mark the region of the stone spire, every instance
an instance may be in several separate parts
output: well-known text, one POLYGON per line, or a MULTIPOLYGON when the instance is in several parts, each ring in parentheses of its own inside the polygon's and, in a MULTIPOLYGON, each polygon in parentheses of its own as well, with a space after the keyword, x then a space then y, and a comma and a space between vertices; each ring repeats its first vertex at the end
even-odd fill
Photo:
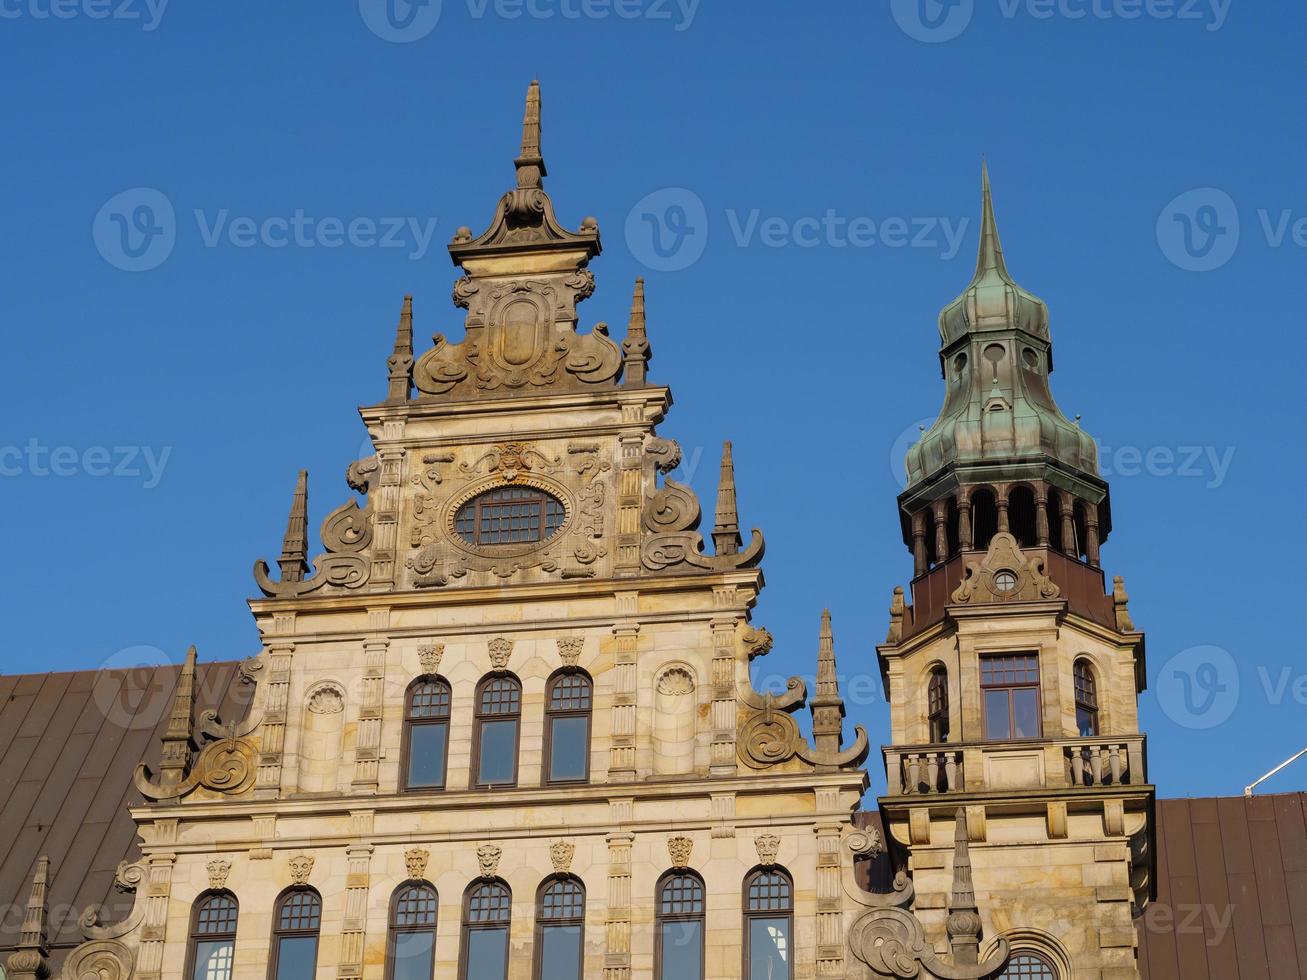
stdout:
POLYGON ((648 363, 652 356, 652 351, 647 338, 645 308, 645 288, 643 278, 637 277, 635 285, 627 334, 622 346, 623 350, 625 371, 624 382, 626 386, 643 386, 646 382, 648 363))
POLYGON ((842 741, 842 732, 845 707, 839 688, 830 611, 824 608, 821 617, 815 695, 811 700, 814 742, 817 753, 833 756, 840 752, 842 741))
POLYGON ((308 544, 307 535, 307 470, 301 470, 298 477, 283 543, 283 549, 278 561, 281 571, 281 582, 301 582, 309 569, 307 561, 308 544))
POLYGON ((541 99, 539 81, 532 80, 527 90, 520 156, 514 161, 517 169, 517 185, 519 189, 543 188, 543 177, 547 176, 547 172, 541 151, 541 99))
POLYGON ((49 858, 43 855, 38 860, 16 950, 10 955, 6 963, 7 975, 11 980, 44 980, 51 975, 48 963, 49 949, 46 932, 47 890, 49 871, 49 858))
POLYGON ((189 771, 192 752, 196 749, 191 735, 194 727, 195 687, 197 652, 192 645, 188 650, 174 691, 172 707, 167 727, 162 739, 163 744, 160 769, 159 785, 166 797, 168 790, 176 787, 184 781, 189 771))
POLYGON ((406 295, 403 301, 392 355, 388 358, 389 380, 388 401, 407 401, 411 395, 412 385, 412 371, 414 360, 412 318, 412 295, 406 295))
POLYGON ((739 528, 731 441, 725 441, 723 446, 716 506, 715 522, 712 535, 717 555, 733 555, 739 552, 742 541, 739 528))
POLYGON ((948 909, 947 928, 954 965, 973 965, 977 963, 981 925, 972 880, 972 870, 969 852, 969 840, 965 808, 959 807, 956 812, 955 823, 955 848, 952 891, 948 909))

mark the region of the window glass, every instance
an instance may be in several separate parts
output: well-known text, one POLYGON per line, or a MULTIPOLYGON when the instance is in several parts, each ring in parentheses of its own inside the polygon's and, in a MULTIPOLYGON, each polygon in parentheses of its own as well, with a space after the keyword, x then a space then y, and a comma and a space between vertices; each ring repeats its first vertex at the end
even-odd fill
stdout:
POLYGON ((474 545, 509 545, 533 543, 548 539, 563 525, 566 514, 563 504, 551 495, 532 487, 511 486, 495 489, 481 494, 461 506, 456 513, 454 523, 455 531, 465 540, 474 545))
POLYGON ((750 980, 789 980, 790 974, 789 966, 791 951, 789 917, 776 918, 750 918, 749 923, 749 956, 750 980))
POLYGON ((660 927, 661 961, 660 980, 692 980, 703 977, 702 948, 702 921, 665 921, 660 927))
POLYGON ((1035 738, 1040 736, 1039 704, 1038 691, 1034 688, 1019 688, 1011 692, 1014 700, 1013 711, 1016 738, 1035 738))
POLYGON ((550 779, 558 781, 567 780, 583 780, 587 773, 589 717, 583 716, 566 716, 552 719, 550 746, 550 779))
POLYGON ((468 937, 468 955, 466 980, 504 980, 507 967, 507 928, 498 928, 470 930, 468 937))
POLYGON ((445 721, 411 725, 409 741, 409 755, 406 786, 411 788, 444 786, 448 727, 445 721))
POLYGON ((478 783, 483 785, 510 784, 515 781, 517 734, 518 725, 516 720, 483 721, 481 725, 481 740, 479 750, 479 762, 478 783))
POLYGON ((1006 739, 1011 737, 1009 697, 1009 692, 1005 690, 991 690, 985 692, 985 705, 986 739, 1006 739))
POLYGON ((277 980, 314 980, 316 967, 317 936, 301 936, 299 937, 282 937, 279 941, 277 960, 277 980))
POLYGON ((226 940, 205 941, 197 942, 193 980, 233 980, 234 940, 226 940))
POLYGON ((1017 978, 1017 980, 1057 980, 1056 971, 1041 957, 1034 954, 1021 953, 1012 956, 1005 970, 1000 974, 1000 978, 1017 978))

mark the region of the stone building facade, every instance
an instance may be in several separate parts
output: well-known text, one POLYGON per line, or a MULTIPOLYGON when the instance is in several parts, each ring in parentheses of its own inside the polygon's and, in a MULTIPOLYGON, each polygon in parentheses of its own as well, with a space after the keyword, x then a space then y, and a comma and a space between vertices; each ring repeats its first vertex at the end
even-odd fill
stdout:
MULTIPOLYGON (((539 86, 529 88, 515 181, 482 234, 460 227, 451 244, 454 304, 466 312, 465 339, 415 348, 413 299, 403 299, 381 401, 360 409, 375 451, 345 469, 352 496, 325 516, 311 563, 307 474, 298 475, 279 558, 254 564, 261 653, 239 665, 200 664, 194 651, 168 676, 155 739, 114 738, 111 753, 92 711, 102 678, 0 678, 0 765, 37 800, 32 810, 1 809, 16 842, 0 859, 0 882, 23 907, 21 923, 3 936, 8 978, 470 980, 812 978, 1137 978, 1137 917, 1155 892, 1154 803, 1135 700, 1144 683, 1144 636, 1133 627, 1122 580, 1105 587, 1099 548, 1110 532, 1110 507, 1091 439, 1057 409, 1047 383, 1053 360, 1047 308, 1006 271, 986 175, 976 277, 940 318, 946 399, 939 419, 911 450, 899 514, 915 567, 909 596, 897 588, 879 661, 891 713, 884 796, 866 813, 868 734, 846 730, 830 614, 816 618, 815 689, 794 677, 783 694, 753 691, 749 667, 773 642, 750 615, 762 587, 763 534, 742 534, 730 443, 724 444, 709 543, 694 492, 670 478, 681 451, 660 429, 672 398, 649 374, 652 346, 639 279, 621 344, 602 323, 579 328, 601 242, 595 218, 567 231, 544 188, 539 86), (62 767, 89 803, 70 807, 41 774, 62 767), (64 761, 39 755, 39 732, 66 723, 64 761), (53 921, 53 894, 76 915, 53 921), (811 738, 795 720, 810 709, 811 738)), ((1165 976, 1175 953, 1150 957, 1150 977, 1165 976)))

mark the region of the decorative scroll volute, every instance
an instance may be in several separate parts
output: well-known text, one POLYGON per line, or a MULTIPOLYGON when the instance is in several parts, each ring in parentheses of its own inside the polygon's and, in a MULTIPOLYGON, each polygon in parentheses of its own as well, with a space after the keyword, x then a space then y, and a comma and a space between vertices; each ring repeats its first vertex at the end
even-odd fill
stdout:
POLYGON ((984 558, 978 562, 967 562, 963 580, 952 595, 952 601, 958 604, 1046 600, 1059 598, 1061 589, 1046 576, 1044 560, 1040 557, 1027 557, 1012 534, 1001 532, 994 535, 984 558))

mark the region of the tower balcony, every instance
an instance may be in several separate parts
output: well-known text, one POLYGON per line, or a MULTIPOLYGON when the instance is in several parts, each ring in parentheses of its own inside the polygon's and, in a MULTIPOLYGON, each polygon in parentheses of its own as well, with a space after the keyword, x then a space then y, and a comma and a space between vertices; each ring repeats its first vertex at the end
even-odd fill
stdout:
POLYGON ((1076 789, 1147 785, 1146 737, 1142 734, 1014 741, 885 746, 883 750, 888 796, 936 796, 1011 791, 1076 789))

